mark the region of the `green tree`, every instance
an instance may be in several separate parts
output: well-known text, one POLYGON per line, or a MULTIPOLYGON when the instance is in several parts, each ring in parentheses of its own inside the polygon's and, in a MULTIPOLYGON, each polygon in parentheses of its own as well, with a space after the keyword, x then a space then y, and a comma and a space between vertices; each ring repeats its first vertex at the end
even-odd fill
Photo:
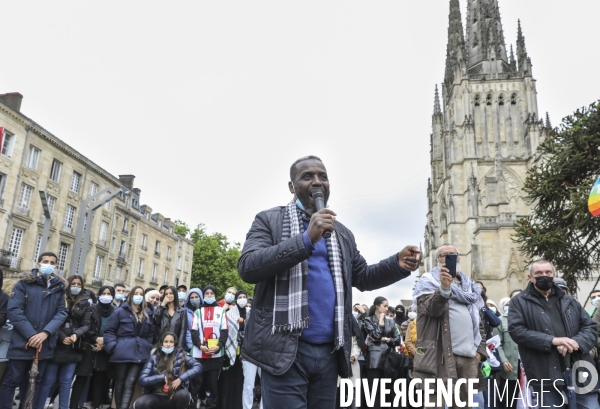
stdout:
POLYGON ((234 287, 246 291, 249 297, 252 297, 254 286, 246 283, 241 280, 237 271, 237 262, 241 254, 241 244, 236 242, 230 244, 226 236, 220 233, 207 234, 206 229, 204 224, 199 224, 195 230, 191 233, 191 240, 195 243, 193 256, 191 284, 194 287, 202 288, 207 285, 214 285, 218 291, 217 299, 221 298, 228 287, 234 287))
POLYGON ((514 241, 519 243, 521 252, 530 258, 542 258, 551 261, 562 274, 572 292, 577 290, 577 279, 588 279, 597 268, 600 257, 600 217, 593 218, 588 211, 587 201, 594 182, 600 175, 600 100, 588 107, 581 108, 565 118, 560 127, 550 132, 549 136, 539 146, 538 150, 544 155, 541 163, 530 169, 524 184, 525 197, 533 206, 530 215, 518 220, 514 241))
POLYGON ((187 238, 191 230, 189 226, 184 222, 180 220, 175 220, 174 223, 174 229, 175 233, 185 238, 187 238))

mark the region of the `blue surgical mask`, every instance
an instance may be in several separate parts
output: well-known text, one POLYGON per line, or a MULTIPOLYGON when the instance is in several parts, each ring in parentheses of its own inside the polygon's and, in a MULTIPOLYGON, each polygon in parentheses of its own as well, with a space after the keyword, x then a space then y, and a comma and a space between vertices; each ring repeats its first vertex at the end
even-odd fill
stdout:
POLYGON ((50 264, 40 264, 40 266, 39 270, 42 275, 46 276, 51 274, 54 272, 55 266, 50 264))
POLYGON ((136 305, 140 305, 142 302, 144 298, 143 296, 139 295, 134 295, 132 298, 133 303, 136 305))
POLYGON ((115 294, 115 300, 118 301, 122 301, 124 298, 124 294, 120 293, 116 293, 118 294, 115 294))
POLYGON ((592 303, 594 307, 598 307, 598 304, 600 299, 597 297, 593 299, 592 298, 592 303))
POLYGON ((164 347, 161 347, 163 352, 168 355, 169 354, 170 354, 174 351, 174 347, 168 348, 167 348, 163 346, 164 347))
POLYGON ((234 301, 235 296, 232 294, 228 293, 225 295, 225 299, 226 303, 230 303, 234 301))
POLYGON ((304 206, 299 199, 296 199, 296 203, 295 201, 297 207, 301 210, 305 212, 306 212, 306 210, 304 206))
POLYGON ((215 303, 216 300, 215 297, 206 297, 205 296, 204 301, 207 304, 211 304, 215 303))
POLYGON ((509 310, 509 306, 504 306, 504 313, 507 314, 509 310))
POLYGON ((185 301, 186 295, 186 293, 184 292, 178 292, 178 300, 181 301, 185 301))
POLYGON ((198 308, 200 305, 200 299, 192 299, 191 298, 190 303, 194 308, 198 308))
POLYGON ((70 289, 72 295, 79 295, 82 289, 81 287, 73 286, 71 286, 70 289))

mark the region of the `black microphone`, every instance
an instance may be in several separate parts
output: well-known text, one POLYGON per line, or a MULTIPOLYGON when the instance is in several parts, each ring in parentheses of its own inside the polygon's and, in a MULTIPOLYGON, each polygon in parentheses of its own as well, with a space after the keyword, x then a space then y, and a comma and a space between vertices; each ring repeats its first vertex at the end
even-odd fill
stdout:
MULTIPOLYGON (((324 195, 321 189, 317 188, 315 188, 312 192, 312 197, 316 207, 317 211, 319 211, 325 208, 324 199, 324 195)), ((332 232, 328 230, 326 230, 323 234, 323 238, 327 239, 331 237, 332 232)))

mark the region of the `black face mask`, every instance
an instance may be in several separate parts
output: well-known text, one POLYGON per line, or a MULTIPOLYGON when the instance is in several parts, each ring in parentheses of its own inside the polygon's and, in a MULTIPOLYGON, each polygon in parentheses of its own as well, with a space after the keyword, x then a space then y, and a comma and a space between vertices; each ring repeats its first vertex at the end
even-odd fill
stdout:
POLYGON ((553 281, 553 277, 547 276, 538 276, 540 277, 536 277, 536 282, 535 284, 538 289, 542 291, 547 291, 551 289, 552 287, 553 281))
POLYGON ((396 317, 400 318, 404 317, 404 312, 402 311, 397 311, 395 312, 396 316, 396 317))

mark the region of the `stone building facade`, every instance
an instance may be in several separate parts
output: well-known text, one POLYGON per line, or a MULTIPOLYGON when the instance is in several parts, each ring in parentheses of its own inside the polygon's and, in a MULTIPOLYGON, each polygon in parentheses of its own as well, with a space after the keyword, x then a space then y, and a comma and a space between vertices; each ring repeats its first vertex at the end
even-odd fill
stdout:
POLYGON ((127 194, 120 194, 96 210, 90 223, 91 235, 83 274, 87 287, 97 290, 103 284, 124 283, 128 289, 137 284, 145 288, 167 284, 171 285, 190 284, 193 247, 192 242, 176 234, 171 220, 158 213, 153 213, 149 205, 140 205, 140 190, 134 187, 135 175, 114 176, 20 112, 22 96, 17 93, 0 95, 0 126, 4 135, 0 160, 0 264, 6 275, 32 268, 40 252, 45 218, 39 192, 44 189, 51 214, 50 230, 46 250, 58 254, 58 271, 66 277, 77 271, 72 264, 72 253, 75 246, 79 215, 84 200, 108 187, 122 189, 127 194))
POLYGON ((434 252, 442 243, 453 243, 459 251, 462 270, 474 279, 483 281, 491 298, 497 300, 516 288, 524 288, 527 278, 525 260, 511 239, 514 222, 531 211, 521 191, 527 171, 540 159, 536 146, 546 137, 551 125, 547 114, 545 121, 541 119, 537 100, 536 81, 533 76, 531 60, 526 49, 525 40, 519 21, 516 43, 516 55, 512 45, 507 49, 497 0, 468 0, 465 31, 458 0, 450 0, 449 24, 445 74, 440 96, 436 85, 431 140, 431 177, 428 183, 428 208, 425 232, 425 257, 423 269, 427 271, 435 265, 434 252))

